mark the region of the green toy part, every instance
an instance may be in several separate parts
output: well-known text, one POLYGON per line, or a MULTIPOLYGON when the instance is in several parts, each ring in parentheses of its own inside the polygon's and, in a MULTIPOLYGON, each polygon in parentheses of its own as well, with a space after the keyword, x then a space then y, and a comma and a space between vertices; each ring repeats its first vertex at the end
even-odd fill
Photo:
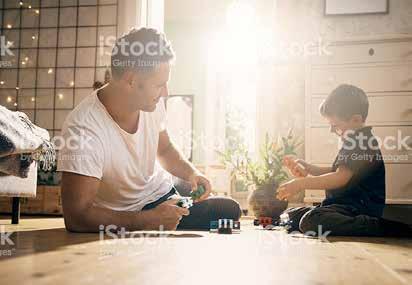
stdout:
POLYGON ((206 191, 203 185, 199 185, 196 191, 194 191, 191 193, 191 197, 194 201, 199 199, 206 191))

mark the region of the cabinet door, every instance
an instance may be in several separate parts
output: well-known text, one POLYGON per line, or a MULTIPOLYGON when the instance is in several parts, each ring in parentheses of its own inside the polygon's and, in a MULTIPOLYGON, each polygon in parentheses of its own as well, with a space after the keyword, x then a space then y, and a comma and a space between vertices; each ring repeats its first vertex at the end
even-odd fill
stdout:
MULTIPOLYGON (((369 114, 367 119, 367 123, 373 125, 408 125, 412 124, 412 93, 403 94, 401 93, 384 93, 386 96, 369 96, 369 114)), ((325 97, 315 97, 311 99, 311 123, 317 125, 326 125, 327 123, 325 119, 320 114, 319 107, 325 97)))
POLYGON ((397 65, 383 64, 381 65, 350 65, 343 67, 320 67, 312 68, 311 89, 311 94, 328 94, 339 85, 343 83, 353 84, 361 88, 367 93, 376 92, 405 91, 412 91, 412 64, 399 64, 397 65))
MULTIPOLYGON (((398 163, 405 164, 412 163, 412 126, 377 126, 373 128, 373 132, 376 138, 381 142, 382 142, 381 149, 386 164, 398 163)), ((339 149, 339 139, 335 134, 331 133, 327 127, 310 128, 308 142, 310 147, 307 150, 307 157, 311 162, 325 164, 332 163, 339 149)))
POLYGON ((386 165, 386 204, 412 204, 412 164, 393 164, 389 165, 386 165))
POLYGON ((399 62, 412 61, 412 41, 409 39, 408 41, 400 42, 376 43, 364 43, 345 45, 334 44, 327 47, 328 54, 323 54, 320 56, 316 56, 312 58, 312 63, 317 64, 350 64, 371 63, 394 62, 399 62))
POLYGON ((323 190, 305 190, 305 195, 304 202, 307 203, 318 203, 322 202, 325 198, 325 191, 323 190))
MULTIPOLYGON (((412 164, 390 164, 386 166, 386 204, 412 204, 412 176, 410 175, 412 172, 412 164)), ((320 203, 325 197, 325 190, 306 190, 304 203, 320 203)))

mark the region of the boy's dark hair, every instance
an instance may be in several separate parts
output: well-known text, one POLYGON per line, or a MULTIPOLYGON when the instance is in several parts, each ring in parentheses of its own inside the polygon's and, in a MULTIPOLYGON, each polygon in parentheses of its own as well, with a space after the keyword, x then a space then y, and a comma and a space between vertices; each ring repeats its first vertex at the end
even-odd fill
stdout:
POLYGON ((363 90, 355 86, 347 84, 342 84, 332 91, 322 103, 319 109, 322 116, 335 116, 339 118, 339 119, 348 120, 354 115, 361 115, 364 122, 368 115, 369 104, 367 96, 363 90))
POLYGON ((131 69, 142 72, 149 72, 155 69, 159 64, 172 61, 175 57, 175 55, 170 42, 166 38, 164 34, 152 28, 143 28, 135 29, 135 27, 118 39, 116 41, 111 54, 111 70, 113 78, 120 78, 124 73, 126 71, 131 69))

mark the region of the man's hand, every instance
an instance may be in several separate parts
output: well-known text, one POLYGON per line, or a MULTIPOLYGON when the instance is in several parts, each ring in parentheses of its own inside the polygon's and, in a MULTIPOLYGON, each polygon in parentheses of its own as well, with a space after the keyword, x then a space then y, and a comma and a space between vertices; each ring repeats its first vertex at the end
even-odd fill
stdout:
POLYGON ((193 201, 196 202, 198 202, 203 200, 210 196, 211 190, 211 185, 209 181, 203 174, 198 171, 196 171, 188 178, 188 182, 190 183, 192 188, 192 192, 197 190, 198 186, 200 185, 204 186, 205 192, 197 201, 193 201))
POLYGON ((294 179, 290 181, 282 184, 281 184, 278 189, 276 198, 280 200, 287 200, 301 191, 305 189, 304 188, 301 184, 301 179, 294 179))
POLYGON ((300 159, 296 159, 295 157, 291 156, 285 156, 283 160, 283 165, 287 167, 294 177, 306 177, 309 173, 308 169, 307 168, 308 165, 304 160, 300 159))
POLYGON ((187 181, 191 184, 192 191, 197 190, 198 185, 202 185, 205 189, 205 193, 195 202, 200 201, 206 199, 210 195, 211 191, 211 185, 208 179, 201 173, 197 170, 193 164, 186 159, 174 145, 169 136, 166 130, 159 133, 158 159, 162 167, 167 171, 173 175, 187 181))
POLYGON ((160 204, 153 209, 146 211, 152 211, 153 216, 155 219, 151 224, 151 230, 159 230, 160 226, 163 226, 165 230, 176 230, 177 227, 182 217, 182 216, 186 216, 190 213, 188 209, 180 207, 176 205, 179 199, 170 199, 160 204))

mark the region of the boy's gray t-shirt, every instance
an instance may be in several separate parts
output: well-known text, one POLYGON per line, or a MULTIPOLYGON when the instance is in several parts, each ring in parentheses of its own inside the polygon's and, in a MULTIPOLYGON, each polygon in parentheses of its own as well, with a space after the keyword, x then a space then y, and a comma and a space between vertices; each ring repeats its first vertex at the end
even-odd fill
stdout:
POLYGON ((353 172, 351 180, 343 187, 326 191, 326 198, 321 205, 341 204, 353 206, 358 209, 360 213, 374 216, 381 217, 385 203, 385 168, 383 159, 378 142, 372 133, 372 127, 365 127, 347 134, 342 141, 342 146, 332 166, 332 170, 336 171, 339 166, 345 166, 353 172))

